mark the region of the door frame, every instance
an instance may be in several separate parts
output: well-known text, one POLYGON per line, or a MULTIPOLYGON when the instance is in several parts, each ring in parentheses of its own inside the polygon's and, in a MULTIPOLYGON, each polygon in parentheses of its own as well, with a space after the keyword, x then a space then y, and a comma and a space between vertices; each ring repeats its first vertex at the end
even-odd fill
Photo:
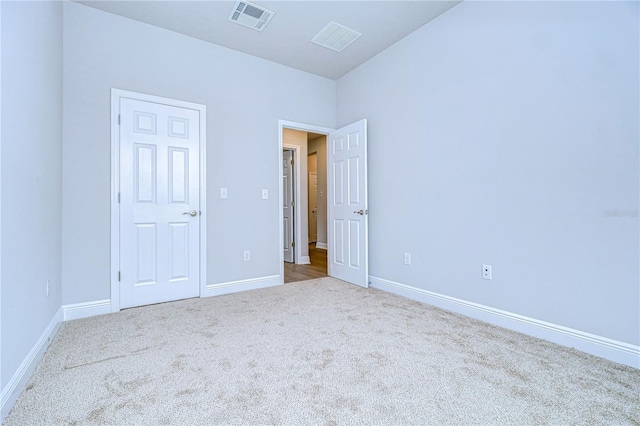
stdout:
POLYGON ((110 312, 120 312, 120 283, 119 279, 120 263, 120 213, 118 196, 120 191, 120 134, 119 127, 120 99, 125 98, 199 111, 199 172, 200 222, 199 245, 199 283, 200 297, 205 294, 206 288, 206 222, 207 218, 206 187, 206 106, 199 104, 135 92, 112 88, 111 94, 111 218, 110 281, 111 285, 110 312))
MULTIPOLYGON (((300 165, 299 150, 294 146, 284 144, 283 139, 283 132, 285 128, 300 131, 328 135, 336 129, 280 119, 278 122, 279 148, 278 153, 279 157, 278 162, 280 166, 278 170, 279 194, 279 247, 280 269, 280 284, 284 284, 284 271, 283 216, 282 205, 283 201, 282 172, 281 167, 283 159, 283 149, 295 149, 294 174, 296 177, 294 190, 297 202, 295 206, 294 213, 297 220, 301 217, 300 190, 297 180, 300 175, 300 165)), ((294 231, 296 244, 295 259, 299 261, 302 260, 301 251, 302 231, 300 228, 300 220, 294 221, 294 231)), ((327 235, 327 242, 329 247, 330 236, 327 235)))

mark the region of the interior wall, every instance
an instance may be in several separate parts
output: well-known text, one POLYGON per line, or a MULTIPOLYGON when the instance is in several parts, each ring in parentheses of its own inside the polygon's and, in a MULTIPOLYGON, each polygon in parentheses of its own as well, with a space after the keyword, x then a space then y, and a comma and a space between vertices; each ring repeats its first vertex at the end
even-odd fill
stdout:
POLYGON ((280 270, 279 245, 279 204, 276 196, 261 200, 262 189, 268 189, 270 194, 278 194, 281 178, 279 156, 279 119, 333 127, 335 123, 335 81, 323 78, 165 30, 93 9, 77 3, 64 2, 64 103, 63 258, 64 304, 110 299, 110 89, 117 88, 203 104, 207 106, 207 284, 213 284, 278 275, 280 270), (219 187, 228 188, 228 199, 219 199, 219 187), (243 262, 243 250, 251 250, 251 262, 243 262))
POLYGON ((2 288, 1 313, 1 383, 3 390, 61 307, 61 236, 62 142, 62 2, 2 2, 1 25, 1 132, 2 152, 0 173, 1 177, 1 227, 2 231, 0 264, 2 288), (50 279, 50 294, 46 295, 46 280, 50 279))
POLYGON ((318 190, 318 215, 317 219, 318 225, 318 242, 320 245, 324 244, 326 248, 327 240, 327 200, 326 196, 327 192, 327 169, 326 136, 321 136, 308 141, 308 148, 309 152, 317 152, 318 190))
POLYGON ((463 2, 340 79, 337 88, 338 128, 366 116, 369 122, 370 274, 378 277, 635 345, 640 344, 639 243, 639 11, 637 2, 463 2), (481 279, 481 264, 493 265, 493 281, 481 279), (413 266, 403 266, 403 252, 412 253, 413 266))
POLYGON ((283 146, 296 146, 298 151, 299 170, 300 171, 298 176, 294 165, 294 177, 300 196, 295 198, 295 203, 299 204, 299 208, 295 209, 296 215, 294 223, 299 223, 300 233, 296 232, 295 237, 296 252, 300 257, 296 256, 296 262, 300 263, 305 260, 300 258, 309 257, 308 242, 308 183, 307 156, 308 152, 307 141, 307 132, 291 129, 283 128, 283 146))

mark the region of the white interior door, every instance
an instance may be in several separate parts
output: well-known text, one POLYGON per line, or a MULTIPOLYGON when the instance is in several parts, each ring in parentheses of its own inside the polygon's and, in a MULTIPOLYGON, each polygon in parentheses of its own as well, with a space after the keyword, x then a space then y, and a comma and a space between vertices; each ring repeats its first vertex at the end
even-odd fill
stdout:
POLYGON ((293 163, 293 151, 284 149, 283 154, 283 239, 284 261, 291 263, 295 262, 294 253, 294 218, 293 163))
POLYGON ((329 171, 328 189, 329 195, 328 210, 329 233, 328 272, 330 276, 364 287, 368 287, 368 224, 367 181, 367 143, 366 120, 362 120, 337 130, 329 135, 328 156, 327 160, 329 171))
POLYGON ((318 181, 317 172, 310 172, 308 182, 308 195, 309 199, 308 203, 309 215, 309 242, 317 242, 318 236, 317 226, 318 208, 318 181))
POLYGON ((199 296, 199 237, 200 215, 199 180, 199 111, 130 99, 122 98, 120 102, 120 272, 120 307, 125 308, 199 296))

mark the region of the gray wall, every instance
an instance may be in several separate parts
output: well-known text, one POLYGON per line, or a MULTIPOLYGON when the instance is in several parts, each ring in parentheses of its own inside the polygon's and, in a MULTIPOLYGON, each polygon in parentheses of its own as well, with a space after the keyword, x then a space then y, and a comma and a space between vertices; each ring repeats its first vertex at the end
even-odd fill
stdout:
POLYGON ((63 262, 63 304, 93 301, 110 298, 110 88, 117 88, 199 103, 207 106, 207 142, 208 252, 207 271, 209 284, 275 275, 279 274, 279 216, 278 193, 280 181, 278 118, 330 127, 335 125, 335 82, 181 35, 69 2, 64 3, 64 99, 63 262), (219 187, 228 187, 228 200, 219 199, 219 187), (251 250, 251 262, 243 262, 243 250, 251 250), (271 196, 267 201, 261 199, 262 188, 268 189, 271 196))
POLYGON ((61 306, 61 263, 62 115, 62 4, 58 2, 2 2, 1 29, 2 33, 1 60, 2 145, 1 172, 1 279, 2 285, 1 318, 1 345, 2 351, 1 384, 4 388, 61 306), (50 296, 46 297, 46 279, 51 279, 50 296))
POLYGON ((639 340, 639 110, 638 3, 575 2, 463 2, 338 81, 338 126, 367 117, 369 127, 370 273, 375 276, 637 345, 639 340), (481 264, 493 264, 493 281, 481 280, 481 264), (413 266, 403 266, 403 252, 412 252, 413 266), (625 216, 610 216, 607 211, 625 212, 625 216))

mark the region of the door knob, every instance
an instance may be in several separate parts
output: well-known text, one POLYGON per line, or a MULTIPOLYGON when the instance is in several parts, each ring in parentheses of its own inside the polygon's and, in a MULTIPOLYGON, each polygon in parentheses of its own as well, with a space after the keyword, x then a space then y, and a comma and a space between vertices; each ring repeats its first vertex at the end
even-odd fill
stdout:
POLYGON ((364 210, 362 209, 358 211, 354 211, 354 213, 361 215, 364 215, 364 210))
POLYGON ((187 215, 187 214, 193 217, 195 217, 197 214, 198 213, 194 210, 189 211, 191 212, 184 212, 183 215, 187 215))

